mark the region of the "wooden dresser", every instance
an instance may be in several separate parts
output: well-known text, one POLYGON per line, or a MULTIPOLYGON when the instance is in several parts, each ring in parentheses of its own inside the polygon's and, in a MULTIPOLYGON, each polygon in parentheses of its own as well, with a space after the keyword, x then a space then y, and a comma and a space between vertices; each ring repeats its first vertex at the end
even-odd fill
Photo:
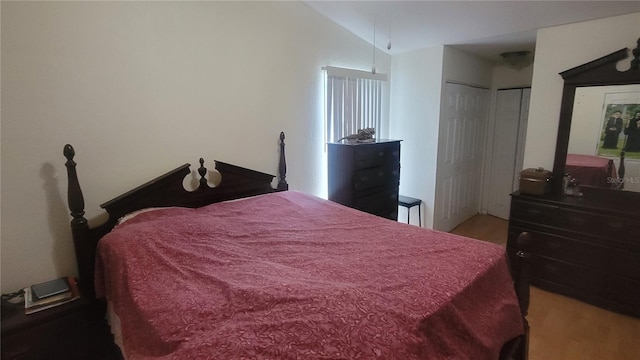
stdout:
POLYGON ((510 260, 514 261, 516 240, 519 234, 524 231, 531 232, 533 240, 530 250, 531 256, 531 283, 543 289, 573 297, 591 304, 640 318, 640 209, 623 206, 603 207, 603 201, 560 195, 533 196, 516 193, 512 194, 507 248, 510 260))
POLYGON ((397 220, 398 212, 398 198, 400 170, 400 140, 379 140, 371 143, 328 143, 328 189, 329 199, 338 203, 389 219, 397 220))

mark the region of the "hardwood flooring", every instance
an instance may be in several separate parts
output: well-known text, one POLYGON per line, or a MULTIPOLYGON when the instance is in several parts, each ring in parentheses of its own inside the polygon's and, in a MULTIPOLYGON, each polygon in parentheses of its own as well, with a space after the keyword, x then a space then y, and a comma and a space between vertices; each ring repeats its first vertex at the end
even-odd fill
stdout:
MULTIPOLYGON (((545 291, 531 286, 531 300, 528 318, 531 328, 529 360, 640 360, 640 319, 605 310, 568 297, 545 291)), ((492 242, 506 246, 508 221, 487 215, 476 215, 450 232, 469 237, 492 242)))

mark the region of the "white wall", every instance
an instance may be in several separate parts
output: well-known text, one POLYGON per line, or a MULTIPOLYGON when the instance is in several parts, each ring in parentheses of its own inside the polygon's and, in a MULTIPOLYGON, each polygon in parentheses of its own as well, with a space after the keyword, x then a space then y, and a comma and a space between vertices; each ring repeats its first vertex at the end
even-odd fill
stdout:
MULTIPOLYGON (((442 76, 442 68, 444 47, 439 47, 419 50, 394 56, 392 60, 392 66, 390 126, 390 138, 401 139, 401 161, 400 194, 421 199, 423 203, 422 213, 424 226, 431 228, 433 224, 433 207, 435 199, 435 180, 442 76)), ((399 219, 406 219, 407 213, 399 212, 399 219)), ((417 215, 413 214, 412 223, 418 224, 417 215)))
MULTIPOLYGON (((633 49, 640 34, 640 13, 631 14, 548 28, 539 30, 537 34, 536 51, 532 83, 532 90, 524 163, 525 168, 536 167, 553 168, 556 140, 559 118, 563 84, 563 80, 559 73, 626 47, 633 49)), ((629 59, 622 66, 629 67, 629 59)))
POLYGON ((493 68, 492 73, 492 87, 496 90, 501 89, 530 87, 531 85, 533 73, 533 61, 530 64, 520 69, 517 69, 507 65, 498 65, 493 68))
MULTIPOLYGON (((12 291, 35 282, 76 273, 66 199, 66 174, 62 149, 67 142, 75 146, 80 180, 85 196, 87 216, 90 220, 102 213, 99 204, 186 162, 194 164, 203 156, 211 168, 215 159, 273 174, 277 172, 278 134, 282 129, 287 135, 288 178, 291 188, 321 195, 326 186, 322 124, 322 65, 370 69, 372 60, 371 45, 331 22, 301 2, 1 2, 2 60, 1 200, 2 206, 1 248, 2 292, 12 291)), ((376 57, 378 72, 389 73, 391 58, 380 51, 376 57)))
POLYGON ((475 86, 483 88, 490 88, 492 84, 492 65, 488 62, 480 59, 472 55, 449 46, 444 46, 443 79, 442 83, 451 82, 475 86))
MULTIPOLYGON (((462 83, 489 88, 491 84, 491 65, 459 50, 446 46, 440 46, 416 51, 394 56, 392 60, 391 106, 389 126, 391 138, 403 139, 401 145, 401 171, 400 190, 401 194, 421 199, 423 203, 423 225, 432 229, 436 192, 436 178, 438 139, 442 92, 446 82, 462 83)), ((399 219, 406 220, 406 211, 399 213, 399 219)), ((413 213, 411 223, 418 224, 417 216, 413 213)))

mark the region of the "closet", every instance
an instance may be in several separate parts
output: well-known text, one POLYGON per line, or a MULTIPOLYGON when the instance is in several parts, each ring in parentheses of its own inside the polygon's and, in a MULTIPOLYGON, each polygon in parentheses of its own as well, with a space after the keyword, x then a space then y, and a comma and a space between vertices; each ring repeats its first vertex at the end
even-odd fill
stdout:
POLYGON ((505 219, 509 219, 510 201, 510 194, 518 188, 518 179, 522 166, 527 123, 529 110, 530 88, 514 88, 510 89, 501 89, 497 91, 495 121, 493 128, 492 145, 487 189, 488 187, 486 206, 487 212, 491 215, 505 219))

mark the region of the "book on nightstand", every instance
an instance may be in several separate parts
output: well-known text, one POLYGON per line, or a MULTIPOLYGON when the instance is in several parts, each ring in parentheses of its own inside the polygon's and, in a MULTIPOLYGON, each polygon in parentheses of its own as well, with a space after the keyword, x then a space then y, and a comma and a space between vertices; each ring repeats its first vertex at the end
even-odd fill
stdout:
POLYGON ((71 276, 66 278, 61 278, 43 283, 33 285, 24 289, 25 309, 25 314, 30 314, 55 307, 75 300, 80 297, 76 280, 71 276))

